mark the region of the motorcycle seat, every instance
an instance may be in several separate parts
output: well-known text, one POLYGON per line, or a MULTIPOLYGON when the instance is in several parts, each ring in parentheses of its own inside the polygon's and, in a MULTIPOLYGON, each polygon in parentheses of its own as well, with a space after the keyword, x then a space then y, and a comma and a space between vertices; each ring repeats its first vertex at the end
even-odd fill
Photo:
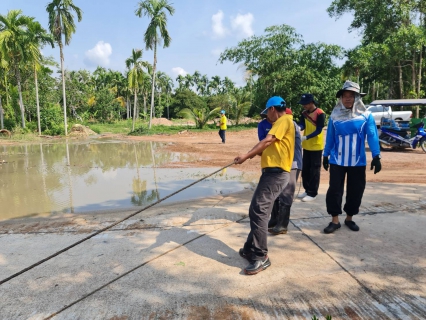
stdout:
POLYGON ((405 138, 409 138, 410 136, 410 132, 406 130, 399 128, 388 128, 382 127, 383 129, 387 129, 385 130, 401 136, 405 138))

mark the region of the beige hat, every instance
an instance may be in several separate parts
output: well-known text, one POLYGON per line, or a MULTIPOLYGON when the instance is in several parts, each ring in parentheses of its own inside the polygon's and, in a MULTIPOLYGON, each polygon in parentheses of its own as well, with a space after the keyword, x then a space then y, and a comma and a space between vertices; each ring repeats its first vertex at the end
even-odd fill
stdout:
POLYGON ((345 91, 352 91, 359 94, 362 97, 366 95, 366 93, 360 93, 360 88, 359 84, 348 80, 347 79, 343 86, 336 94, 336 98, 340 98, 342 95, 344 90, 345 91))

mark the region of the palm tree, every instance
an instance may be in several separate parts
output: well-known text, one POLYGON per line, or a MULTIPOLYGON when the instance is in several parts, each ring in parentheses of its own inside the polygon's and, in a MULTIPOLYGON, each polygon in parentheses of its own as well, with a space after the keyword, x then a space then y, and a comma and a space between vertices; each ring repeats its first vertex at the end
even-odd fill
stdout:
POLYGON ((36 92, 36 99, 37 113, 38 129, 39 135, 41 135, 40 112, 39 97, 38 90, 38 86, 37 71, 40 69, 41 65, 40 66, 41 56, 40 47, 48 43, 54 48, 54 43, 52 35, 47 33, 46 30, 41 27, 40 23, 36 22, 32 22, 28 25, 29 39, 30 43, 32 43, 34 52, 33 53, 33 58, 32 60, 34 67, 35 86, 36 92))
POLYGON ((213 93, 214 90, 215 94, 218 94, 220 85, 221 85, 221 81, 220 76, 213 76, 211 79, 210 83, 209 81, 209 89, 211 89, 210 93, 214 94, 213 93))
POLYGON ((133 89, 134 95, 134 107, 133 112, 132 131, 134 131, 135 127, 136 114, 137 98, 138 89, 142 82, 143 78, 143 67, 147 68, 147 62, 141 60, 143 52, 139 49, 132 49, 132 54, 130 58, 126 59, 125 63, 129 71, 128 73, 128 77, 129 89, 133 89))
POLYGON ((251 106, 251 94, 247 89, 243 88, 234 88, 232 94, 232 99, 235 106, 235 124, 238 125, 240 120, 242 116, 245 116, 248 112, 251 106))
POLYGON ((29 24, 33 22, 33 18, 22 15, 22 10, 11 10, 5 15, 0 15, 0 51, 3 58, 8 64, 12 64, 13 66, 17 81, 20 107, 21 113, 22 127, 25 128, 25 111, 22 98, 21 75, 20 68, 23 62, 30 58, 30 55, 34 53, 34 49, 29 41, 28 33, 27 29, 29 24))
POLYGON ((144 41, 147 49, 154 50, 154 58, 152 74, 151 104, 149 124, 149 130, 151 127, 152 114, 154 105, 155 77, 157 58, 157 44, 163 41, 164 45, 163 48, 169 47, 171 39, 167 29, 167 17, 166 10, 171 15, 173 15, 175 10, 167 0, 146 0, 139 2, 139 6, 136 10, 135 13, 138 17, 147 16, 151 19, 147 29, 144 35, 144 41), (157 29, 159 33, 158 35, 157 29))
POLYGON ((204 108, 185 108, 180 111, 178 115, 188 119, 190 119, 194 121, 196 125, 196 128, 198 128, 202 129, 204 126, 210 119, 215 117, 221 108, 222 107, 218 107, 214 109, 210 111, 209 111, 204 108))
POLYGON ((76 30, 76 26, 74 20, 74 16, 72 13, 73 10, 77 16, 78 22, 82 21, 82 10, 76 6, 74 4, 72 0, 51 0, 53 1, 46 6, 46 10, 49 15, 49 28, 56 42, 58 43, 60 51, 61 69, 62 76, 63 98, 64 120, 64 125, 65 135, 67 135, 67 126, 66 103, 65 81, 64 68, 64 61, 63 48, 62 35, 64 35, 65 45, 69 45, 71 40, 72 35, 76 30))

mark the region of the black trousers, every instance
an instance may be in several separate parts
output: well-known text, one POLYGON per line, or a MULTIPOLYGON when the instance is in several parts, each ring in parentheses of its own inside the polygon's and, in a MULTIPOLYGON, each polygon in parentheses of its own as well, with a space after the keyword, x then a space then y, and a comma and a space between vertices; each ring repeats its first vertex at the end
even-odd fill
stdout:
POLYGON ((250 256, 250 260, 263 260, 268 252, 267 243, 268 223, 275 199, 279 196, 287 185, 290 178, 290 173, 285 171, 281 172, 264 172, 261 176, 257 187, 253 195, 249 209, 250 227, 250 232, 244 245, 244 251, 250 256))
POLYGON ((222 143, 225 143, 225 138, 226 130, 224 130, 220 129, 218 132, 221 139, 222 139, 222 143))
POLYGON ((342 199, 344 191, 345 177, 347 178, 346 189, 346 202, 343 209, 349 217, 358 214, 366 184, 366 166, 347 167, 330 164, 329 172, 330 172, 329 188, 326 195, 326 202, 327 212, 333 217, 342 214, 342 199))
POLYGON ((317 197, 320 180, 321 165, 322 155, 323 150, 316 151, 312 151, 303 149, 303 157, 302 178, 303 186, 308 196, 317 197))

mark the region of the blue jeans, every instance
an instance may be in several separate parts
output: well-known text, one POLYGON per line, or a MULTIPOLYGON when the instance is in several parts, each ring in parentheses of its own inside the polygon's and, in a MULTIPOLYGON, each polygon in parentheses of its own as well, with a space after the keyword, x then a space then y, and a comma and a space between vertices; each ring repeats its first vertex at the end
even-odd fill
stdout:
POLYGON ((225 143, 225 136, 226 130, 224 130, 220 129, 218 133, 222 140, 222 143, 225 143))

